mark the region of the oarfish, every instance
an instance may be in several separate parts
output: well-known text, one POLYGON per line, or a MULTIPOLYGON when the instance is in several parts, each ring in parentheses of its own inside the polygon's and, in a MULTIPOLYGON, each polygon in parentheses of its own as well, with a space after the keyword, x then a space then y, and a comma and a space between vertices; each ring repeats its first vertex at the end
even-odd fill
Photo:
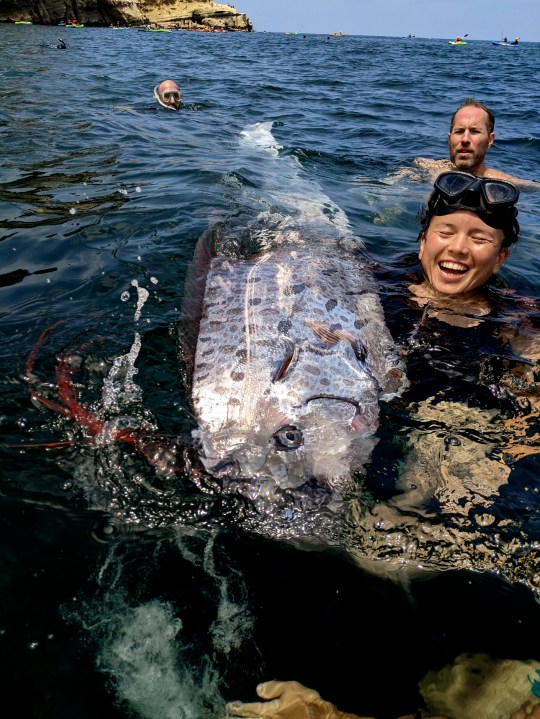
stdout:
POLYGON ((265 208, 249 221, 220 222, 200 237, 187 281, 184 314, 187 335, 192 338, 192 403, 197 427, 193 433, 204 468, 212 475, 224 477, 253 497, 267 496, 313 483, 339 493, 368 462, 375 443, 380 400, 394 396, 406 382, 398 355, 384 320, 383 312, 361 240, 353 235, 345 214, 304 173, 295 158, 280 156, 267 123, 244 130, 244 138, 267 153, 268 177, 260 193, 265 208))

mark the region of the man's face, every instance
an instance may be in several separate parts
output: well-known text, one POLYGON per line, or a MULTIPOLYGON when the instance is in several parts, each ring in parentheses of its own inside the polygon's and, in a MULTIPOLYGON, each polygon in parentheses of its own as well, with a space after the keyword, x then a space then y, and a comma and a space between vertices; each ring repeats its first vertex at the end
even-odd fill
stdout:
POLYGON ((164 104, 176 110, 179 110, 181 99, 180 92, 177 84, 172 81, 166 81, 161 83, 158 89, 158 93, 161 100, 164 104))
POLYGON ((494 133, 488 131, 488 114, 481 108, 471 106, 460 109, 455 117, 453 126, 448 137, 450 159, 457 169, 475 174, 476 170, 482 167, 485 155, 493 143, 494 133))
POLYGON ((496 274, 508 256, 509 249, 502 246, 504 235, 502 230, 493 228, 486 224, 472 211, 459 209, 447 215, 433 217, 427 230, 421 239, 419 257, 425 277, 436 291, 446 295, 466 294, 484 285, 492 275, 496 274))

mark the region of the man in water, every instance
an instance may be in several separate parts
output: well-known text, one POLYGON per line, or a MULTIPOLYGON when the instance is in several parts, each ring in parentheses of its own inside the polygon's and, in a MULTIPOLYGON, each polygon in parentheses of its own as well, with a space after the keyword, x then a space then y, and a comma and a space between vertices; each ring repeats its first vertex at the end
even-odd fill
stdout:
POLYGON ((172 80, 168 79, 163 81, 154 87, 154 97, 159 104, 164 108, 176 111, 180 108, 182 96, 178 84, 172 80))
POLYGON ((452 115, 448 137, 450 161, 440 160, 440 161, 423 158, 416 158, 415 163, 422 168, 438 174, 446 170, 459 170, 483 177, 497 178, 519 183, 525 182, 499 170, 487 168, 485 162, 486 154, 493 144, 495 136, 494 129, 495 119, 492 111, 483 104, 471 98, 467 98, 464 102, 452 115))
POLYGON ((450 161, 454 168, 482 177, 487 177, 510 180, 515 180, 511 176, 498 170, 487 168, 485 164, 485 156, 493 144, 495 136, 494 129, 495 119, 493 113, 482 103, 469 98, 452 115, 448 140, 450 161))

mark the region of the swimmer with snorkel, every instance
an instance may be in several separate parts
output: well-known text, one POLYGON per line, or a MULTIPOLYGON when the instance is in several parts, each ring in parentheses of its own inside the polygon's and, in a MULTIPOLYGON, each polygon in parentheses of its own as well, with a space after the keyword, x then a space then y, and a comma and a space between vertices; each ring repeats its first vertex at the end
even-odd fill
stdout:
POLYGON ((171 80, 165 80, 154 87, 154 97, 160 106, 166 109, 177 111, 181 105, 182 96, 177 83, 171 80))

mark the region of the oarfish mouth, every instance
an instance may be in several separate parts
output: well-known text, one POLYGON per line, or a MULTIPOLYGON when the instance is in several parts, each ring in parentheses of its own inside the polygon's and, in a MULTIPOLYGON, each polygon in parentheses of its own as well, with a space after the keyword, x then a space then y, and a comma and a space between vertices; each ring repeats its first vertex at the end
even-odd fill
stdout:
POLYGON ((353 431, 362 431, 366 429, 365 423, 362 420, 362 408, 359 402, 351 398, 328 394, 320 394, 309 397, 306 401, 306 404, 313 401, 320 400, 328 400, 334 402, 344 403, 353 407, 354 407, 354 412, 351 411, 348 417, 344 418, 347 422, 353 431))
POLYGON ((360 406, 358 402, 352 398, 344 397, 339 396, 330 394, 320 394, 309 397, 306 401, 306 404, 312 401, 322 399, 326 399, 340 402, 344 402, 350 404, 354 406, 360 411, 360 406))

